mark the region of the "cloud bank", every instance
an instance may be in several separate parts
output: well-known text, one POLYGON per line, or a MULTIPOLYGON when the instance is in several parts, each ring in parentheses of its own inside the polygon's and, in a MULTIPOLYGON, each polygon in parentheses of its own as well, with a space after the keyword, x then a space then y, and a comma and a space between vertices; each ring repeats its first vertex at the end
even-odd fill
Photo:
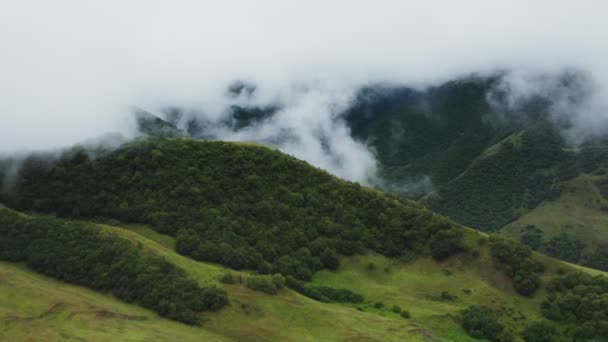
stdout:
POLYGON ((608 5, 605 1, 513 1, 501 3, 475 0, 453 2, 377 0, 373 1, 269 1, 111 0, 100 2, 74 0, 4 2, 0 19, 0 153, 61 147, 109 132, 119 132, 127 136, 135 134, 130 112, 134 105, 155 112, 172 105, 195 110, 210 118, 219 118, 232 102, 224 96, 226 87, 236 79, 250 80, 258 86, 256 102, 265 103, 278 99, 287 106, 272 122, 224 138, 244 140, 267 140, 280 131, 293 131, 296 139, 277 147, 348 179, 365 182, 375 171, 373 152, 366 144, 352 139, 346 126, 335 118, 336 111, 347 106, 357 88, 367 83, 382 82, 424 87, 470 72, 488 73, 498 69, 516 70, 515 76, 508 81, 514 98, 540 89, 533 75, 559 73, 567 67, 585 71, 593 90, 584 104, 555 106, 556 113, 576 112, 576 123, 570 135, 598 134, 607 127, 608 49, 605 44, 608 28, 605 21, 608 5))

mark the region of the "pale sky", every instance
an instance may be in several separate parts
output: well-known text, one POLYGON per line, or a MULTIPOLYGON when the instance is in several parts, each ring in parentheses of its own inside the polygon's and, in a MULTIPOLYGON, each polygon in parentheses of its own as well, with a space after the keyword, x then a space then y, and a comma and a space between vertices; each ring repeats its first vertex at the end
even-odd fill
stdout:
MULTIPOLYGON (((310 127, 323 127, 341 137, 335 152, 342 161, 343 174, 313 146, 291 146, 287 151, 348 178, 359 180, 369 171, 361 170, 349 175, 349 164, 363 164, 365 169, 373 169, 373 157, 365 145, 351 140, 346 128, 331 122, 330 105, 346 106, 351 95, 361 84, 379 81, 425 86, 472 72, 488 72, 498 68, 517 70, 522 75, 557 71, 572 67, 588 72, 597 90, 596 102, 586 114, 593 121, 607 116, 599 110, 605 108, 608 85, 608 20, 608 1, 489 1, 485 0, 433 1, 259 0, 255 1, 123 0, 90 1, 84 0, 0 0, 0 152, 61 147, 111 131, 130 134, 129 108, 136 106, 155 111, 170 104, 199 110, 210 116, 219 116, 228 104, 223 94, 228 83, 236 79, 245 79, 259 84, 259 101, 281 98, 290 105, 278 126, 304 130, 300 136, 302 145, 311 138, 310 127), (293 89, 306 84, 318 85, 315 91, 302 95, 293 89)), ((259 139, 266 127, 241 139, 259 139)))

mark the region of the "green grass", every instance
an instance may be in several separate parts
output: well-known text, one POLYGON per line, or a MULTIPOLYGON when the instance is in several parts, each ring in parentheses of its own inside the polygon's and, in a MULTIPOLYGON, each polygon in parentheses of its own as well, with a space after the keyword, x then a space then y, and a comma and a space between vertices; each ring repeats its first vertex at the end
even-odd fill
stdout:
POLYGON ((509 280, 501 271, 495 269, 485 261, 483 256, 478 260, 472 260, 464 255, 444 263, 439 263, 426 259, 405 263, 387 259, 381 256, 371 254, 345 259, 339 272, 321 271, 314 278, 315 284, 337 287, 346 287, 363 294, 370 303, 381 301, 386 307, 377 314, 390 317, 397 316, 389 311, 393 305, 397 305, 411 312, 411 321, 424 324, 429 331, 434 331, 436 335, 449 340, 466 340, 466 336, 459 326, 456 318, 461 310, 473 304, 489 305, 501 312, 502 319, 514 329, 519 330, 522 322, 515 321, 508 313, 521 311, 529 321, 540 317, 539 305, 540 295, 529 300, 514 293, 509 280), (437 299, 444 290, 458 297, 453 301, 442 301, 437 299), (370 264, 374 264, 374 269, 370 270, 370 264))
MULTIPOLYGON (((15 341, 34 339, 49 341, 71 339, 92 341, 123 340, 139 341, 146 340, 189 341, 194 340, 212 341, 225 339, 244 341, 278 340, 287 341, 412 341, 423 340, 429 332, 414 322, 397 317, 384 317, 376 313, 361 312, 351 307, 317 302, 287 289, 283 290, 275 297, 248 289, 244 284, 224 285, 232 302, 230 306, 217 313, 205 313, 203 327, 193 327, 177 323, 158 317, 155 313, 78 286, 68 285, 34 273, 19 265, 0 262, 0 340, 15 341)), ((218 265, 197 262, 177 254, 161 244, 131 230, 105 225, 98 225, 103 229, 141 245, 144 251, 163 256, 183 269, 201 284, 218 283, 218 278, 229 270, 218 265)), ((230 270, 234 274, 245 278, 247 273, 230 270)), ((146 232, 145 227, 137 227, 137 232, 146 232)))
POLYGON ((480 156, 480 158, 486 158, 499 152, 501 148, 505 142, 510 142, 516 148, 520 148, 523 144, 523 136, 525 132, 524 130, 517 132, 510 135, 505 138, 497 143, 491 146, 484 150, 480 156))
MULTIPOLYGON (((360 312, 353 308, 329 304, 320 303, 302 296, 290 290, 284 289, 277 297, 250 290, 240 283, 236 285, 224 285, 232 301, 232 305, 216 314, 206 314, 204 326, 219 334, 241 340, 277 340, 293 341, 308 340, 312 341, 327 340, 400 340, 404 338, 415 340, 419 338, 416 326, 398 317, 383 317, 377 314, 360 312)), ((138 226, 134 232, 131 227, 127 229, 105 225, 98 225, 104 229, 116 233, 120 236, 140 244, 145 251, 163 256, 185 270, 202 285, 217 284, 220 276, 227 272, 246 278, 248 273, 229 270, 217 265, 195 261, 177 254, 165 246, 144 236, 139 232, 150 233, 145 227, 138 226)), ((160 235, 168 240, 173 238, 160 235)))
MULTIPOLYGON (((286 289, 281 291, 276 297, 249 290, 243 284, 224 285, 232 301, 232 305, 216 314, 206 315, 205 327, 219 334, 241 340, 285 340, 290 341, 311 340, 434 340, 467 341, 471 340, 459 326, 457 317, 460 310, 474 304, 488 305, 498 310, 503 320, 514 330, 519 331, 529 322, 540 318, 539 303, 544 294, 541 290, 533 299, 518 296, 513 289, 510 281, 501 270, 495 268, 484 242, 485 235, 468 229, 464 238, 467 246, 481 251, 478 259, 464 253, 441 264, 424 257, 411 262, 404 262, 374 254, 342 258, 339 271, 320 271, 315 275, 312 284, 351 289, 365 296, 365 303, 345 305, 319 303, 286 289), (410 311, 412 319, 404 319, 390 310, 394 304, 410 311), (455 302, 443 302, 436 299, 443 290, 459 297, 455 302), (385 305, 384 309, 376 309, 372 304, 381 300, 385 305), (370 263, 374 263, 374 271, 369 269, 370 263), (525 320, 520 320, 520 312, 525 316, 525 320), (471 290, 468 295, 463 290, 471 290)), ((228 271, 243 278, 247 276, 246 272, 230 271, 216 265, 194 261, 176 254, 167 248, 136 233, 116 227, 104 226, 108 230, 116 231, 123 237, 143 244, 144 248, 168 258, 204 284, 215 281, 222 274, 228 271)), ((556 273, 558 268, 568 268, 564 263, 538 255, 547 267, 545 279, 556 273)))
POLYGON ((65 340, 84 341, 110 341, 114 340, 129 341, 225 341, 225 338, 204 328, 188 326, 161 318, 153 312, 134 305, 124 303, 110 296, 104 295, 82 287, 70 285, 36 274, 19 265, 4 262, 0 262, 0 341, 61 341, 65 340))
POLYGON ((189 275, 198 281, 200 285, 204 286, 208 285, 219 284, 219 278, 226 272, 225 268, 215 264, 199 262, 176 253, 170 248, 145 236, 138 232, 155 233, 151 235, 157 238, 160 236, 162 241, 168 242, 169 246, 173 244, 173 238, 168 236, 157 233, 149 228, 138 226, 135 231, 131 230, 133 228, 125 229, 113 226, 98 224, 98 226, 105 230, 119 235, 120 237, 141 245, 144 250, 150 253, 161 256, 177 266, 187 271, 189 275))
MULTIPOLYGON (((227 291, 231 300, 231 305, 217 313, 205 313, 203 327, 193 327, 162 319, 152 312, 81 287, 66 284, 35 274, 19 265, 0 262, 0 340, 14 341, 40 339, 47 341, 76 339, 91 341, 124 340, 138 341, 147 340, 188 341, 192 340, 217 341, 223 340, 254 341, 276 340, 289 341, 472 341, 460 327, 457 318, 460 310, 472 304, 488 305, 498 310, 500 319, 512 329, 518 332, 528 323, 540 317, 539 303, 544 294, 542 290, 530 299, 519 296, 513 291, 510 280, 492 264, 483 234, 467 230, 464 243, 481 251, 477 258, 465 253, 441 263, 423 257, 409 263, 387 258, 377 254, 371 254, 343 258, 339 271, 320 271, 314 276, 312 284, 351 289, 366 296, 363 304, 330 304, 314 301, 286 288, 274 296, 250 290, 244 284, 222 285, 227 291), (404 319, 390 310, 394 304, 411 312, 411 319, 404 319), (453 302, 440 301, 436 298, 444 290, 459 297, 453 302), (372 305, 381 300, 386 307, 378 309, 372 305)), ((143 226, 123 228, 106 225, 98 225, 103 229, 141 245, 143 251, 163 256, 183 269, 202 285, 219 284, 218 278, 228 271, 244 279, 249 273, 225 269, 218 265, 194 261, 177 254, 170 249, 172 238, 156 233, 143 226)), ((556 260, 538 255, 547 267, 545 279, 567 265, 556 260)))
MULTIPOLYGON (((534 321, 541 319, 540 304, 545 295, 543 287, 531 298, 519 296, 513 289, 511 280, 498 268, 494 265, 485 241, 485 235, 468 229, 465 239, 468 247, 479 251, 478 257, 463 253, 444 262, 436 262, 430 259, 422 258, 409 262, 398 261, 376 254, 343 258, 338 272, 325 270, 318 272, 313 279, 314 284, 350 289, 365 296, 366 304, 353 306, 362 308, 366 311, 386 317, 399 317, 390 310, 392 306, 397 305, 411 313, 412 317, 409 321, 418 324, 441 340, 458 341, 470 340, 459 325, 457 319, 459 311, 471 305, 487 305, 496 310, 501 321, 517 333, 534 321), (444 290, 458 297, 453 301, 442 301, 437 299, 444 290), (385 308, 379 310, 373 307, 373 302, 382 301, 385 308)), ((566 263, 535 253, 535 257, 543 263, 546 270, 540 277, 545 284, 562 270, 576 269, 595 275, 606 274, 600 271, 566 263)))
POLYGON ((546 239, 565 233, 592 246, 608 242, 608 213, 599 209, 606 204, 597 187, 596 181, 602 177, 587 174, 583 174, 567 182, 564 182, 560 197, 554 200, 546 200, 537 207, 510 224, 501 229, 500 233, 517 238, 527 225, 534 225, 543 231, 546 239))

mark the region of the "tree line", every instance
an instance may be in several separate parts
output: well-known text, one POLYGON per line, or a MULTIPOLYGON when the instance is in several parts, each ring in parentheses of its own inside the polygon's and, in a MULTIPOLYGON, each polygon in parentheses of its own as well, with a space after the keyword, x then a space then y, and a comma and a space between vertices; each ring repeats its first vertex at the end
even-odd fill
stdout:
POLYGON ((4 202, 18 209, 54 213, 64 217, 94 219, 112 219, 149 225, 158 231, 176 237, 176 251, 197 260, 215 262, 236 269, 252 269, 264 274, 278 273, 301 280, 309 280, 314 272, 323 268, 334 269, 338 267, 338 255, 352 255, 369 249, 391 257, 408 257, 430 253, 438 259, 443 259, 462 248, 460 227, 415 203, 341 180, 300 160, 265 147, 248 144, 197 141, 186 139, 147 139, 128 144, 117 150, 100 153, 94 159, 84 150, 77 148, 52 161, 45 156, 33 156, 24 161, 13 192, 3 195, 4 202))
POLYGON ((213 287, 200 287, 196 281, 187 277, 184 271, 161 257, 144 255, 134 244, 113 234, 103 232, 93 225, 45 217, 29 217, 9 209, 0 207, 0 259, 15 262, 25 262, 27 266, 38 272, 69 283, 80 285, 111 294, 127 302, 131 302, 150 309, 167 318, 189 324, 200 324, 200 311, 217 310, 228 304, 226 293, 221 289, 213 287))

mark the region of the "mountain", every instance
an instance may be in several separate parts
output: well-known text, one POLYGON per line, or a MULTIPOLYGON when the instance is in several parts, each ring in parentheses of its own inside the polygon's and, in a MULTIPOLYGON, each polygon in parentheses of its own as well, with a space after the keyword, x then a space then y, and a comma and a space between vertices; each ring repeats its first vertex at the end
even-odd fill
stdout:
MULTIPOLYGON (((355 138, 371 142, 380 162, 386 190, 419 199, 422 204, 462 224, 484 231, 508 235, 552 256, 606 270, 608 265, 603 251, 607 245, 606 227, 608 199, 605 189, 608 160, 608 145, 605 139, 596 139, 574 145, 564 138, 563 130, 569 122, 558 122, 551 114, 551 98, 535 97, 514 109, 496 106, 496 89, 501 77, 474 77, 461 79, 422 91, 403 88, 367 87, 360 92, 355 105, 344 114, 355 138)), ((571 76, 566 75, 563 82, 567 88, 571 76)))
POLYGON ((95 340, 111 338, 155 339, 268 340, 470 340, 481 336, 494 341, 554 339, 563 336, 574 338, 601 338, 606 332, 604 297, 608 290, 606 277, 591 277, 602 272, 583 269, 531 252, 529 248, 501 237, 491 237, 456 224, 414 202, 339 179, 290 156, 257 144, 199 141, 181 138, 140 139, 113 150, 89 152, 77 147, 58 156, 40 154, 24 159, 13 183, 6 187, 1 199, 10 209, 0 207, 0 273, 9 275, 0 282, 0 312, 6 316, 0 338, 10 340, 36 337, 44 331, 53 339, 73 337, 95 340), (10 279, 34 279, 23 286, 10 279), (34 271, 67 284, 30 273, 34 271), (177 325, 167 319, 192 325, 177 325))
POLYGON ((179 129, 173 124, 166 121, 158 117, 153 114, 143 110, 139 109, 135 111, 134 115, 138 131, 147 136, 158 137, 183 137, 187 135, 179 129))
MULTIPOLYGON (((608 196, 606 171, 608 167, 608 142, 604 139, 589 140, 584 143, 574 144, 567 140, 564 133, 570 124, 566 118, 557 119, 551 112, 553 99, 548 95, 539 95, 528 98, 515 106, 506 104, 509 96, 503 89, 504 73, 488 77, 470 76, 421 90, 405 87, 369 85, 359 91, 351 107, 341 115, 355 139, 367 142, 375 153, 380 167, 380 181, 375 186, 385 191, 417 200, 425 206, 466 226, 515 238, 546 254, 568 261, 608 270, 608 234, 605 229, 608 218, 608 196)), ((167 124, 185 126, 184 134, 196 138, 217 139, 215 132, 223 130, 238 131, 272 118, 282 108, 274 103, 263 106, 233 105, 221 122, 207 122, 194 116, 184 121, 184 111, 173 109, 166 113, 167 124)), ((582 76, 572 73, 563 74, 555 92, 578 94, 582 76)), ((228 91, 230 97, 247 98, 255 95, 255 85, 236 82, 228 91)))

